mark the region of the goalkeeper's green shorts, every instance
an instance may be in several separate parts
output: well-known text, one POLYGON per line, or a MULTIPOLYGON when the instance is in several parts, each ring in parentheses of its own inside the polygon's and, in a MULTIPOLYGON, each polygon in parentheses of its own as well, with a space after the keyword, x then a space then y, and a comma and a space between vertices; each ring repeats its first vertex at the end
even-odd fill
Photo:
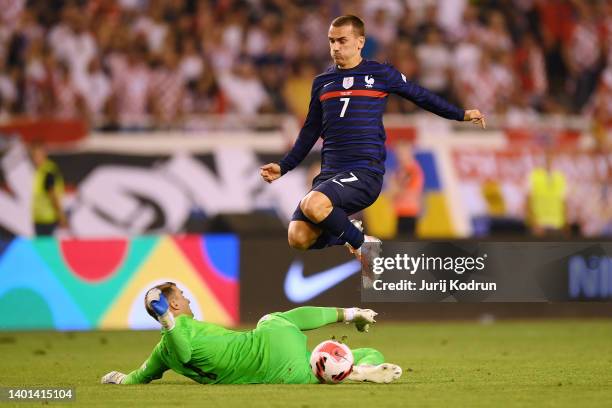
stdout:
POLYGON ((283 313, 277 312, 263 316, 258 323, 255 332, 260 338, 267 349, 269 361, 268 367, 274 383, 288 383, 299 384, 318 383, 318 381, 312 372, 309 362, 310 356, 310 352, 307 347, 307 338, 297 326, 283 317, 283 313))

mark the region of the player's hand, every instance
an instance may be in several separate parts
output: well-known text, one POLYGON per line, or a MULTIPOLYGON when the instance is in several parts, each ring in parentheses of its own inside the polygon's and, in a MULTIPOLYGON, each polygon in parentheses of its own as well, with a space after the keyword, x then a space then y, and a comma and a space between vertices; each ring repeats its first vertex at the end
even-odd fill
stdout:
POLYGON ((480 124, 484 130, 486 127, 486 123, 484 114, 482 114, 479 110, 475 109, 473 110, 466 110, 464 114, 464 121, 470 121, 475 124, 480 124))
POLYGON ((269 163, 265 165, 260 167, 260 173, 262 177, 266 182, 270 183, 277 179, 281 177, 281 169, 279 163, 269 163))
POLYGON ((348 323, 354 323, 358 331, 363 332, 368 332, 370 325, 376 323, 375 318, 378 314, 376 312, 370 309, 351 308, 349 309, 345 309, 345 321, 348 323))
POLYGON ((101 379, 101 383, 104 384, 122 384, 126 377, 126 376, 127 375, 117 371, 112 371, 104 375, 101 379))

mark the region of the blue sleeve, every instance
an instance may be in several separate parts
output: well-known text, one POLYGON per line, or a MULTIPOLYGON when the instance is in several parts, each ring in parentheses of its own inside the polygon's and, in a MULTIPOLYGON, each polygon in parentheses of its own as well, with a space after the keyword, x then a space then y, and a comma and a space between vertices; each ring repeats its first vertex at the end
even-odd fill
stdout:
POLYGON ((300 164, 310 151, 320 136, 322 128, 322 107, 319 99, 315 80, 312 87, 311 94, 311 99, 306 120, 293 147, 279 163, 282 175, 293 169, 300 164))
POLYGON ((410 100, 418 106, 426 110, 436 114, 444 118, 459 121, 463 121, 465 112, 461 109, 428 90, 411 81, 407 80, 405 76, 392 66, 388 64, 388 92, 396 94, 410 100))

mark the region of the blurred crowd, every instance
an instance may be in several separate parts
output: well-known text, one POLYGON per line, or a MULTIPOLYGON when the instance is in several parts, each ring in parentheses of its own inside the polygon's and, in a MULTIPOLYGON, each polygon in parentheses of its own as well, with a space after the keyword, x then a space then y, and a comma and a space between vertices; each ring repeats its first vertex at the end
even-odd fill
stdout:
MULTIPOLYGON (((330 64, 326 32, 332 19, 341 14, 357 14, 366 22, 367 40, 363 57, 391 62, 409 78, 464 107, 478 108, 486 113, 505 114, 508 120, 519 124, 540 113, 568 113, 592 116, 605 126, 612 123, 612 1, 565 0, 392 0, 364 1, 239 0, 0 0, 0 119, 28 116, 87 119, 94 128, 110 129, 168 128, 185 125, 194 114, 222 114, 291 113, 302 119, 307 114, 312 78, 330 64)), ((410 102, 392 97, 387 110, 391 113, 409 113, 416 109, 410 102)))

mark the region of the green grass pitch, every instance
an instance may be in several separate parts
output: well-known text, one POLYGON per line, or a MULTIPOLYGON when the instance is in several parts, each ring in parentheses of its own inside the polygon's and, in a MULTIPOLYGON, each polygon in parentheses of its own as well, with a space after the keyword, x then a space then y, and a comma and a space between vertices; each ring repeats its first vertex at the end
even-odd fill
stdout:
MULTIPOLYGON (((76 387, 76 403, 49 403, 54 406, 89 406, 112 407, 135 406, 215 406, 248 408, 259 407, 298 407, 305 408, 336 407, 463 407, 531 406, 546 407, 612 407, 612 320, 548 320, 496 322, 491 324, 465 323, 380 323, 368 333, 358 333, 351 326, 337 325, 309 332, 310 346, 332 336, 348 336, 346 342, 352 347, 375 347, 382 351, 388 361, 401 365, 405 372, 399 382, 387 385, 355 383, 336 385, 200 385, 168 371, 162 379, 147 385, 131 386, 99 385, 100 376, 111 370, 127 372, 139 366, 158 340, 158 332, 33 332, 25 333, 0 332, 0 386, 33 386, 76 387)), ((11 404, 0 401, 0 406, 42 406, 41 402, 11 404)))

